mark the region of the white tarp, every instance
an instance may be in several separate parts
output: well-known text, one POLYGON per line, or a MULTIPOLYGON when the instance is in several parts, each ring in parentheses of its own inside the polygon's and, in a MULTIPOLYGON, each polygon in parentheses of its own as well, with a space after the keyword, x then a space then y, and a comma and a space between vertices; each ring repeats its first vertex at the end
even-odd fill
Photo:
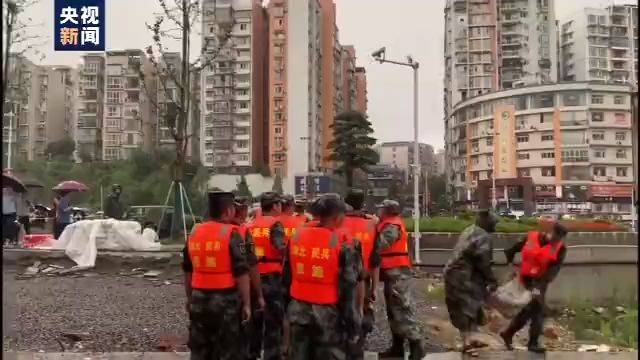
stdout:
POLYGON ((117 250, 148 251, 159 250, 161 246, 157 239, 157 234, 151 229, 145 229, 144 237, 140 223, 133 221, 120 221, 112 219, 102 219, 98 220, 84 220, 68 225, 58 239, 41 247, 65 250, 65 254, 76 263, 78 267, 94 267, 98 250, 117 250))

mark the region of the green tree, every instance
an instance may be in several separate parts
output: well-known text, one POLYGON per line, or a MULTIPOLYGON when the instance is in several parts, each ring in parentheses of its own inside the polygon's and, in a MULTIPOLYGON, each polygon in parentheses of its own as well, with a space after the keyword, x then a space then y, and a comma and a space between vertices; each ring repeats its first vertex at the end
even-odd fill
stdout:
POLYGON ((69 137, 62 138, 63 139, 49 143, 47 146, 46 152, 55 158, 59 158, 65 160, 69 160, 73 154, 75 147, 75 143, 73 139, 69 137))
POLYGON ((442 175, 429 176, 428 180, 430 197, 433 210, 439 212, 448 209, 449 205, 447 200, 446 187, 446 177, 444 174, 442 175))
POLYGON ((365 115, 357 111, 347 111, 337 115, 332 126, 334 138, 328 146, 332 153, 327 159, 338 163, 337 172, 345 177, 347 188, 353 187, 354 170, 359 169, 366 172, 368 166, 377 164, 379 158, 377 153, 371 148, 377 141, 371 135, 373 132, 372 124, 368 121, 365 115))
POLYGON ((239 181, 237 183, 237 187, 235 193, 236 196, 240 196, 247 197, 251 199, 252 199, 252 194, 248 185, 244 174, 242 174, 239 181))
POLYGON ((279 194, 283 194, 283 187, 282 178, 279 174, 275 174, 277 175, 274 178, 274 182, 272 187, 272 191, 277 193, 279 194))

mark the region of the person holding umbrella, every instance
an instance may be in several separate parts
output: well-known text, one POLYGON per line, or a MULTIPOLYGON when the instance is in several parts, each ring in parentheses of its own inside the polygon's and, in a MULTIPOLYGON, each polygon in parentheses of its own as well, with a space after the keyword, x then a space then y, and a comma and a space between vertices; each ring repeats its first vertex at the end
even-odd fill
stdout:
POLYGON ((7 170, 4 170, 2 176, 2 192, 3 196, 2 203, 2 225, 4 237, 3 238, 3 245, 7 239, 10 244, 17 245, 18 241, 19 230, 20 228, 17 222, 17 214, 19 197, 19 193, 25 193, 27 190, 23 183, 15 177, 7 170))
POLYGON ((53 189, 57 194, 54 200, 55 217, 54 232, 54 238, 58 239, 66 227, 68 225, 72 223, 72 209, 70 201, 70 193, 75 192, 79 192, 87 190, 87 188, 84 184, 74 181, 63 181, 55 187, 53 189))

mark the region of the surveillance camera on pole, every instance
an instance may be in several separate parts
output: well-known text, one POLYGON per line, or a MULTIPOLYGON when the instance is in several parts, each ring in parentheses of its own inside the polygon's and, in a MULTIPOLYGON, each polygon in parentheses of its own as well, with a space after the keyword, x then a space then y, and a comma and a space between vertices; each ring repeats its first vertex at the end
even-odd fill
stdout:
POLYGON ((386 47, 381 47, 381 48, 375 51, 371 54, 374 59, 381 62, 383 61, 385 57, 386 47))

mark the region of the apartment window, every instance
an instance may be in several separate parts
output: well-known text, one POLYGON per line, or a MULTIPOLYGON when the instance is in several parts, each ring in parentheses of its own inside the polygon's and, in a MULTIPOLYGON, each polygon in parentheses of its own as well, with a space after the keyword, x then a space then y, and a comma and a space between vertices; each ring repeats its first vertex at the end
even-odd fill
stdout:
POLYGON ((566 92, 562 94, 562 101, 564 106, 577 106, 584 105, 583 100, 582 102, 583 99, 580 93, 568 92, 566 92))
POLYGON ((622 113, 615 113, 614 117, 615 119, 615 124, 617 124, 622 125, 627 123, 626 116, 626 114, 622 113))
POLYGON ((108 107, 107 105, 107 112, 106 116, 109 117, 118 117, 120 116, 119 107, 117 106, 113 106, 109 105, 108 107))
POLYGON ((561 153, 563 162, 583 162, 588 161, 588 150, 578 149, 576 150, 563 150, 561 153))
POLYGON ((603 112, 591 112, 591 121, 594 122, 602 122, 604 117, 603 112))
POLYGON ((518 177, 530 177, 530 169, 526 168, 528 169, 518 169, 518 177))
POLYGON ((546 108, 553 107, 554 105, 554 94, 552 93, 543 93, 545 94, 540 94, 534 95, 534 107, 537 108, 546 108))
POLYGON ((236 142, 236 146, 241 149, 248 148, 248 141, 244 140, 240 141, 238 141, 236 142))
POLYGON ((541 113, 540 116, 540 122, 541 124, 546 123, 552 123, 553 119, 553 113, 541 113))
POLYGON ((624 141, 626 138, 626 133, 624 132, 616 132, 615 137, 616 141, 624 141))
POLYGON ((545 159, 551 158, 555 158, 555 153, 553 152, 542 152, 541 155, 542 158, 545 159))
POLYGON ((594 151, 594 158, 603 159, 606 157, 606 150, 604 149, 597 149, 595 150, 594 151))
POLYGON ((277 134, 282 134, 282 127, 275 127, 274 129, 274 133, 277 134))
POLYGON ((555 167, 543 167, 541 170, 542 176, 545 177, 551 177, 555 176, 555 167))
POLYGON ((107 103, 122 103, 122 99, 123 99, 122 93, 115 91, 108 91, 107 94, 107 103))
POLYGON ((281 137, 275 137, 275 147, 279 149, 283 147, 284 139, 281 137))
POLYGON ((528 153, 524 153, 520 152, 522 153, 518 153, 518 159, 521 160, 528 160, 530 158, 530 154, 528 153))
POLYGON ((110 146, 118 146, 119 144, 119 134, 106 134, 105 139, 105 145, 110 146))
POLYGON ((615 96, 614 97, 614 104, 621 105, 626 103, 626 100, 624 95, 617 95, 615 96))
POLYGON ((107 88, 111 88, 118 89, 123 88, 123 83, 121 78, 117 77, 108 77, 107 82, 107 88))
POLYGON ((240 30, 246 30, 247 28, 247 24, 243 24, 245 23, 241 24, 240 25, 240 30))
POLYGON ((553 141, 553 134, 544 134, 542 135, 541 136, 541 141, 553 141))
POLYGON ((529 136, 527 135, 521 135, 517 136, 517 142, 520 143, 524 143, 529 141, 529 136))
POLYGON ((627 175, 628 168, 626 167, 616 167, 616 176, 621 177, 626 177, 627 175))
POLYGON ((276 86, 275 91, 277 94, 281 94, 283 89, 281 86, 276 86))
POLYGON ((603 141, 605 138, 605 133, 603 132, 595 132, 593 133, 592 134, 592 140, 603 141))
POLYGON ((119 149, 117 148, 105 148, 104 157, 108 160, 117 160, 119 157, 119 149))
POLYGON ((106 119, 105 121, 105 125, 106 127, 115 128, 119 128, 120 126, 120 120, 118 119, 106 119))
POLYGON ((486 140, 486 145, 488 146, 492 146, 493 144, 493 137, 488 137, 486 140))
POLYGON ((593 170, 593 175, 596 176, 606 176, 606 167, 594 167, 593 170))
POLYGON ((616 152, 616 158, 619 159, 626 159, 627 157, 627 153, 625 149, 617 149, 616 152))
POLYGON ((603 104, 604 102, 604 96, 602 95, 591 95, 591 103, 594 104, 603 104))

